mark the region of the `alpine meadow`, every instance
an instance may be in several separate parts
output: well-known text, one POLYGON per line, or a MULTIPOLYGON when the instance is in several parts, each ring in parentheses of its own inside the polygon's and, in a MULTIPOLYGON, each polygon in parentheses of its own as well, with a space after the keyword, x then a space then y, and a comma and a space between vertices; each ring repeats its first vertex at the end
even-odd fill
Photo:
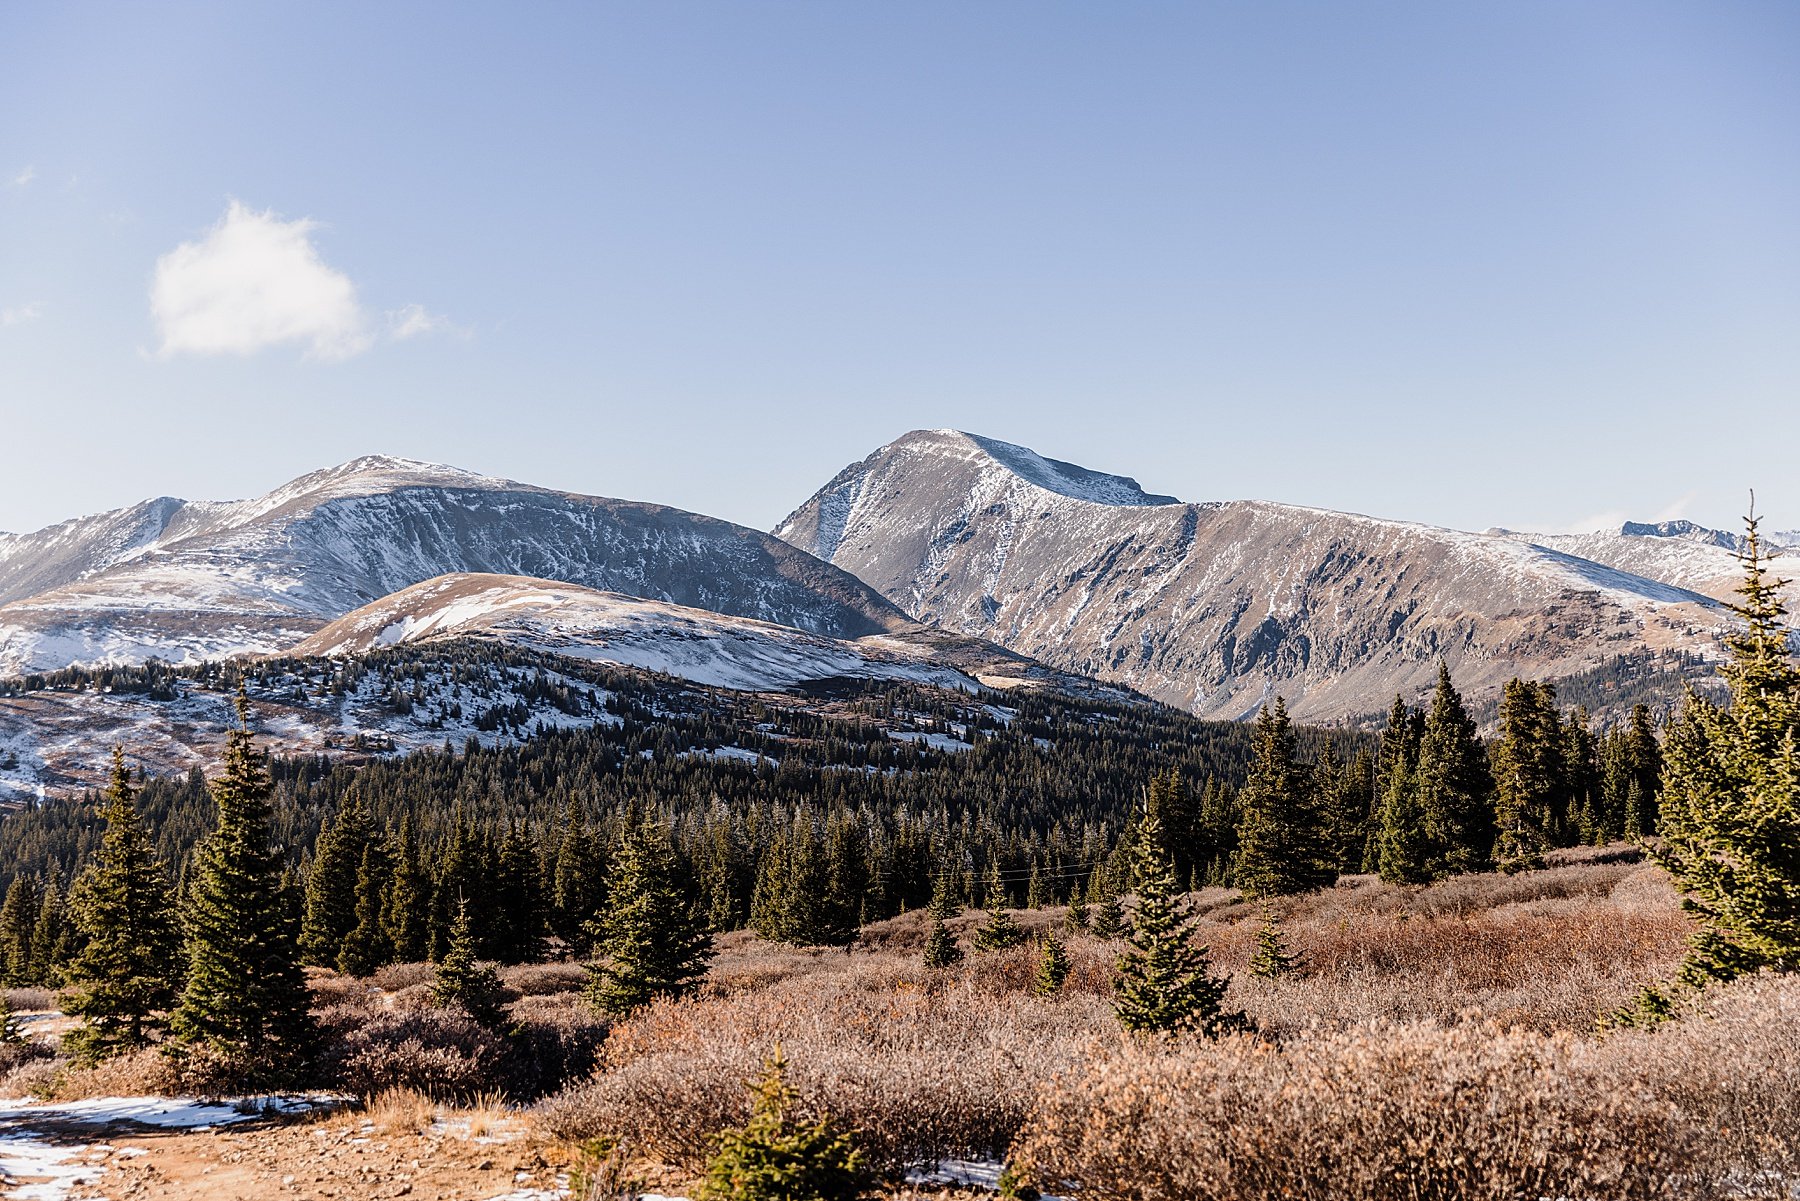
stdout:
POLYGON ((0 704, 0 1197, 37 1201, 1729 1201, 1800 1198, 1800 418, 1800 124, 1800 12, 1766 3, 1437 5, 645 5, 24 3, 0 17, 0 443, 0 704))

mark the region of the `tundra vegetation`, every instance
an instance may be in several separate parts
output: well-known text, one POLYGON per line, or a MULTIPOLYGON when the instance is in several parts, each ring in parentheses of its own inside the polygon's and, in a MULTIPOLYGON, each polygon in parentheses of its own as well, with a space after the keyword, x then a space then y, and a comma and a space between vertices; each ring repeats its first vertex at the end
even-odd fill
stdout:
MULTIPOLYGON (((15 873, 0 909, 0 962, 11 985, 60 989, 81 1025, 60 1056, 38 1041, 0 1045, 1 1093, 293 1086, 466 1100, 502 1088, 549 1139, 605 1149, 622 1171, 714 1197, 853 1197, 949 1158, 1006 1159, 1008 1190, 1138 1199, 1790 1196, 1800 1168, 1800 676, 1753 522, 1723 704, 1693 695, 1660 737, 1647 712, 1600 732, 1537 683, 1509 687, 1486 743, 1446 672, 1422 709, 1399 700, 1378 742, 1293 729, 1278 701, 1244 731, 1073 706, 1002 718, 954 756, 850 737, 885 705, 963 704, 910 691, 866 694, 812 732, 861 749, 874 771, 835 772, 797 752, 781 765, 619 754, 618 730, 344 768, 271 764, 256 748, 246 708, 200 825, 174 785, 137 784, 119 759, 105 800, 18 815, 45 870, 15 873), (288 850, 301 797, 329 800, 302 852, 288 850)), ((12 1011, 50 1000, 25 988, 7 998, 12 1011)))

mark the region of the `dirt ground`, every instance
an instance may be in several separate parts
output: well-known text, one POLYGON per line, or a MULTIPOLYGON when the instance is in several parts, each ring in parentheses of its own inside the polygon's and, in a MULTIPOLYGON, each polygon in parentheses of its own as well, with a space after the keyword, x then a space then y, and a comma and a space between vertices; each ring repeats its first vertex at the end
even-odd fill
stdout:
POLYGON ((97 1170, 74 1184, 67 1195, 72 1199, 141 1198, 162 1201, 324 1201, 341 1198, 407 1198, 419 1201, 485 1201, 490 1198, 549 1198, 566 1178, 566 1166, 554 1163, 515 1119, 502 1119, 485 1129, 462 1120, 433 1122, 418 1129, 384 1129, 357 1116, 246 1123, 212 1131, 165 1131, 118 1124, 98 1132, 89 1127, 79 1137, 99 1140, 82 1161, 97 1170))

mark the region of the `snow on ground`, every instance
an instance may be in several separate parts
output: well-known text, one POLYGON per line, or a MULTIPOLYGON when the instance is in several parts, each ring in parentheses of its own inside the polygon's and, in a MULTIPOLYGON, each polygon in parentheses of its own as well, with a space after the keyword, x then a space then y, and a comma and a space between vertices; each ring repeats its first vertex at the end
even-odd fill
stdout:
POLYGON ((70 1127, 103 1127, 119 1121, 165 1129, 204 1130, 273 1113, 294 1113, 319 1105, 322 1097, 257 1097, 226 1104, 179 1098, 137 1097, 102 1097, 62 1103, 39 1103, 27 1099, 0 1100, 0 1196, 19 1201, 60 1201, 78 1181, 88 1180, 106 1170, 96 1159, 113 1150, 104 1143, 80 1141, 66 1133, 70 1127))
POLYGON ((889 739, 898 742, 908 742, 925 745, 930 749, 954 753, 973 750, 972 744, 944 733, 915 731, 889 732, 889 739))

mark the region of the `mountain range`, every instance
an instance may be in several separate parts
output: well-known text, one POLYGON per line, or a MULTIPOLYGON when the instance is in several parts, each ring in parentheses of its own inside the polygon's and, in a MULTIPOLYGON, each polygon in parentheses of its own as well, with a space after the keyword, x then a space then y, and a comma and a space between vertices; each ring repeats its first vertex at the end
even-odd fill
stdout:
POLYGON ((1739 570, 1737 536, 1677 521, 1582 535, 1468 532, 1258 500, 1187 502, 1143 490, 1135 480, 1040 456, 1025 447, 948 429, 910 432, 842 470, 769 534, 667 506, 567 493, 412 460, 373 455, 304 476, 252 500, 213 502, 160 498, 23 535, 0 535, 0 677, 86 664, 201 661, 231 655, 356 654, 398 642, 473 636, 733 687, 787 688, 832 674, 974 686, 1045 682, 1075 691, 1104 680, 1204 716, 1241 719, 1274 694, 1312 721, 1367 715, 1428 686, 1441 657, 1472 695, 1490 695, 1511 675, 1564 679, 1616 656, 1668 651, 1712 655, 1739 570))

